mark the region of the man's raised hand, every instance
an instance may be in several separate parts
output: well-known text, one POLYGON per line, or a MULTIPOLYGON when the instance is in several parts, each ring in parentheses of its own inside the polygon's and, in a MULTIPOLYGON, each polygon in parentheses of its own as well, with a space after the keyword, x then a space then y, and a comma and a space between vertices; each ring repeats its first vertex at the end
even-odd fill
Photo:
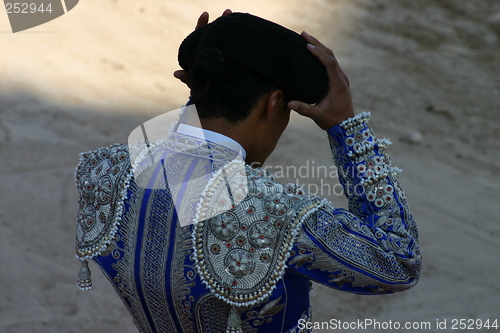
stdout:
MULTIPOLYGON (((173 72, 174 77, 178 79, 184 83, 189 87, 190 87, 190 76, 186 71, 181 69, 182 70, 177 70, 173 72)), ((208 24, 209 18, 209 13, 205 11, 199 17, 196 24, 195 29, 196 30, 199 28, 208 24)), ((226 9, 221 16, 225 16, 230 14, 233 12, 229 9, 226 9)))
POLYGON ((321 128, 326 130, 340 123, 344 120, 354 116, 353 106, 350 91, 349 82, 347 77, 340 67, 332 51, 315 38, 305 32, 300 35, 309 43, 308 50, 319 59, 326 68, 329 80, 328 92, 321 102, 315 105, 311 105, 298 101, 290 101, 287 106, 302 115, 311 118, 321 128))

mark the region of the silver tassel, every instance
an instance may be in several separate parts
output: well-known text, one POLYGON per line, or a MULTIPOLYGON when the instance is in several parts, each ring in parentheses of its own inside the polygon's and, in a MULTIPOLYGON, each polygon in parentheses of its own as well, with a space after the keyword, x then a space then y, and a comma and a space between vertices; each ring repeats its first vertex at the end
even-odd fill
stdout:
POLYGON ((78 278, 77 285, 79 289, 84 290, 89 290, 92 288, 91 273, 90 269, 86 260, 85 260, 83 261, 82 261, 80 269, 78 274, 78 278))
POLYGON ((241 325, 241 320, 236 307, 233 306, 230 311, 228 318, 227 324, 226 333, 243 333, 243 331, 241 325))

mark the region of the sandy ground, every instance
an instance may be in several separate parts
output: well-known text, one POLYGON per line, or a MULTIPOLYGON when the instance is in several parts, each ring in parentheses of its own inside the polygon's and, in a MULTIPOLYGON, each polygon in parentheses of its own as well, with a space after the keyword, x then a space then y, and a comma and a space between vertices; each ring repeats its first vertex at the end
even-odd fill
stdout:
MULTIPOLYGON (((69 13, 54 21, 22 33, 11 34, 6 14, 0 15, 0 333, 70 332, 74 333, 137 332, 123 306, 109 284, 94 265, 94 292, 82 293, 74 286, 79 265, 74 256, 74 225, 77 211, 74 171, 79 153, 117 142, 126 142, 129 132, 142 122, 179 106, 186 101, 188 90, 170 74, 177 68, 176 55, 178 45, 193 28, 199 14, 206 9, 216 18, 226 7, 266 17, 298 31, 306 30, 321 39, 333 49, 350 79, 356 110, 372 110, 372 124, 377 134, 391 138, 394 143, 390 150, 393 164, 405 169, 400 178, 419 226, 424 265, 421 281, 415 288, 400 294, 370 297, 340 293, 316 285, 313 295, 315 321, 373 319, 383 322, 432 323, 432 329, 414 331, 437 332, 436 321, 447 321, 448 332, 454 319, 500 320, 500 259, 499 189, 500 151, 500 3, 493 0, 462 1, 458 0, 381 1, 359 0, 261 1, 179 1, 83 0, 69 13)), ((269 164, 274 165, 332 165, 325 134, 306 119, 294 116, 269 164)), ((331 194, 330 199, 339 206, 345 205, 345 199, 331 194)), ((321 179, 301 179, 300 183, 319 183, 321 179)), ((295 181, 292 174, 286 181, 295 181)))

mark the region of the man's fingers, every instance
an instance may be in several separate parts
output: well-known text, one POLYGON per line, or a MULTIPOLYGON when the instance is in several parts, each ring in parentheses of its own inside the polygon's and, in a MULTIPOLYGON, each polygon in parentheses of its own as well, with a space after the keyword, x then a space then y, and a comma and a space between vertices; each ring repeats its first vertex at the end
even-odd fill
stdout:
POLYGON ((325 52, 325 51, 318 47, 311 44, 308 44, 308 48, 310 52, 314 54, 326 68, 329 75, 330 77, 330 70, 328 69, 339 70, 337 61, 335 57, 326 53, 325 52))
MULTIPOLYGON (((198 19, 195 29, 196 30, 201 27, 207 25, 209 20, 209 13, 205 11, 205 12, 202 13, 198 19)), ((225 16, 231 14, 232 14, 232 10, 230 9, 226 9, 221 16, 225 16)))
POLYGON ((207 13, 206 11, 202 13, 198 19, 197 24, 195 28, 195 30, 196 30, 201 27, 207 24, 208 24, 209 16, 208 11, 207 13))
POLYGON ((314 107, 310 105, 302 102, 296 101, 290 101, 287 105, 289 108, 304 116, 309 117, 311 111, 310 109, 314 107))
POLYGON ((189 74, 186 71, 182 70, 176 70, 175 72, 174 70, 173 76, 178 79, 184 83, 189 86, 190 82, 189 83, 190 78, 189 74))
POLYGON ((308 34, 307 32, 303 31, 301 34, 301 35, 308 43, 317 47, 321 49, 326 53, 331 56, 334 56, 333 51, 327 47, 317 39, 314 37, 308 34))
POLYGON ((342 82, 349 86, 349 82, 347 77, 340 67, 335 57, 327 54, 321 49, 310 44, 309 43, 308 48, 310 52, 314 54, 326 68, 330 86, 335 83, 342 82))

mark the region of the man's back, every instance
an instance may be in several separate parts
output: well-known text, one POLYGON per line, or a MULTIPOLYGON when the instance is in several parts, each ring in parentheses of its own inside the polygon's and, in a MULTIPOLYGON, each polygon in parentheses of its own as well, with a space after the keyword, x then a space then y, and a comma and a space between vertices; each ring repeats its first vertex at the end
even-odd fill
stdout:
MULTIPOLYGON (((176 208, 182 207, 184 216, 194 216, 200 193, 207 184, 208 178, 220 168, 233 160, 236 153, 217 145, 217 151, 227 153, 225 159, 214 159, 206 148, 191 149, 179 145, 180 139, 199 140, 199 146, 207 145, 202 140, 177 134, 164 142, 154 155, 157 162, 144 170, 139 177, 131 179, 124 202, 125 210, 116 233, 112 248, 95 259, 124 301, 141 332, 220 332, 221 327, 226 327, 231 306, 219 299, 204 286, 197 270, 193 249, 192 224, 181 226, 176 208), (198 193, 182 204, 175 205, 174 198, 184 202, 190 193, 198 193), (166 178, 168 183, 181 184, 181 186, 164 186, 166 178), (168 146, 175 141, 175 148, 168 146), (147 185, 147 189, 136 184, 147 185)), ((251 327, 258 327, 263 331, 287 331, 286 323, 296 327, 298 318, 308 319, 309 306, 309 282, 307 278, 294 274, 288 274, 274 292, 271 301, 267 300, 260 305, 241 313, 243 332, 256 331, 251 327), (285 304, 289 302, 294 306, 286 309, 285 304), (294 291, 287 294, 287 288, 294 291)), ((236 250, 246 247, 234 237, 225 237, 220 230, 215 230, 226 245, 231 244, 236 250)), ((251 229, 256 223, 242 220, 238 227, 251 229)), ((248 250, 262 252, 259 248, 250 246, 248 250)), ((264 250, 269 247, 259 239, 264 250)), ((130 163, 128 159, 120 162, 124 164, 130 163)), ((257 214, 246 208, 249 214, 257 214)), ((212 249, 212 256, 218 251, 212 249)))
MULTIPOLYGON (((174 133, 157 147, 154 153, 143 158, 142 173, 122 177, 110 196, 114 201, 109 206, 120 207, 123 198, 124 212, 113 217, 119 224, 106 235, 110 240, 107 250, 94 258, 124 301, 141 332, 219 332, 230 325, 233 313, 235 325, 245 332, 300 332, 303 327, 299 323, 309 322, 309 279, 333 288, 364 294, 388 293, 409 288, 416 283, 420 266, 416 230, 404 197, 383 151, 373 151, 356 162, 381 175, 372 187, 378 191, 351 197, 351 212, 333 208, 331 204, 317 197, 308 195, 298 186, 291 184, 285 186, 275 182, 274 177, 263 170, 243 166, 247 190, 241 199, 231 187, 235 182, 231 175, 233 165, 243 165, 233 160, 239 155, 231 150, 195 137, 174 133), (190 218, 199 223, 185 225, 180 223, 179 216, 185 220, 190 218)), ((344 171, 340 181, 349 186, 363 182, 363 173, 348 174, 356 161, 344 159, 349 148, 352 152, 356 136, 359 143, 377 142, 369 128, 364 122, 355 130, 346 131, 340 127, 329 134, 337 166, 344 171)), ((105 158, 98 160, 99 150, 82 159, 79 177, 82 189, 86 181, 96 185, 111 176, 100 165, 110 163, 119 169, 130 168, 129 158, 122 159, 124 146, 115 146, 105 158)), ((99 186, 92 191, 97 195, 102 192, 99 186)), ((81 212, 87 211, 83 199, 81 212)), ((84 234, 92 235, 90 228, 84 234)), ((104 219, 111 216, 98 215, 104 219)))

